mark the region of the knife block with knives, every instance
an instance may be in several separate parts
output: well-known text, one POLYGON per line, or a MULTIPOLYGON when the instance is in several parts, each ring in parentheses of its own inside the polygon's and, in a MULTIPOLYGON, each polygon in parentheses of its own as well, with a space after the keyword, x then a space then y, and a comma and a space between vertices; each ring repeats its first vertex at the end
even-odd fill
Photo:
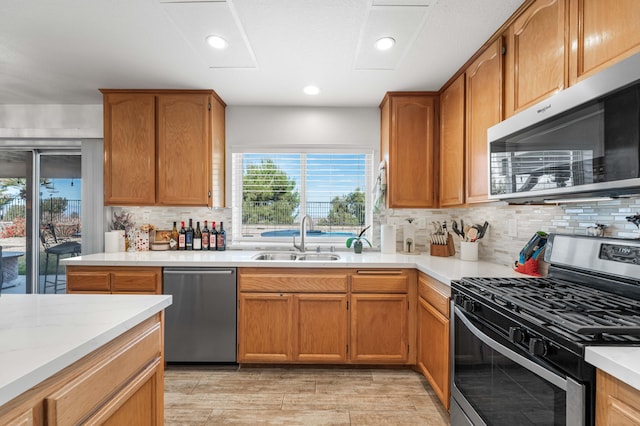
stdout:
POLYGON ((451 234, 447 233, 447 238, 446 236, 445 242, 437 241, 432 237, 430 248, 430 255, 433 256, 443 257, 447 257, 455 255, 455 248, 453 243, 453 239, 451 234))

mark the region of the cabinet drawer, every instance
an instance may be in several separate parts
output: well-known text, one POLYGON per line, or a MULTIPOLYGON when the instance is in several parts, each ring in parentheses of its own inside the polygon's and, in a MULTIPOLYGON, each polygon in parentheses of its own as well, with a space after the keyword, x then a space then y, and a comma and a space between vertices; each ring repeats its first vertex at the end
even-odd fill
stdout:
POLYGON ((112 292, 156 293, 161 294, 160 275, 161 277, 159 268, 136 268, 122 271, 115 270, 112 274, 112 292))
POLYGON ((0 424, 7 426, 32 426, 36 424, 33 413, 33 409, 28 409, 27 411, 23 412, 17 416, 8 421, 5 421, 4 418, 0 418, 0 424))
POLYGON ((409 285, 408 276, 401 271, 394 271, 390 270, 384 271, 366 270, 362 270, 351 276, 351 291, 355 293, 407 293, 409 285))
POLYGON ((313 269, 305 269, 304 272, 296 273, 291 273, 289 268, 288 270, 269 269, 268 272, 244 269, 240 271, 238 275, 239 279, 238 285, 241 292, 279 292, 288 293, 292 292, 335 293, 343 293, 347 292, 347 287, 348 277, 347 273, 337 272, 327 272, 323 270, 313 269))
POLYGON ((419 296, 423 298, 427 302, 448 318, 449 318, 449 312, 450 308, 449 304, 450 296, 450 287, 420 272, 418 279, 418 288, 419 296))
POLYGON ((120 389, 143 368, 150 364, 153 360, 159 358, 161 354, 162 336, 160 323, 155 323, 134 335, 115 352, 113 357, 103 360, 93 368, 72 381, 45 400, 48 424, 65 425, 77 424, 101 406, 109 397, 115 389, 120 389))
POLYGON ((67 267, 67 292, 85 292, 89 291, 96 292, 103 292, 108 293, 111 291, 110 284, 110 275, 108 271, 104 270, 97 270, 88 268, 67 267))

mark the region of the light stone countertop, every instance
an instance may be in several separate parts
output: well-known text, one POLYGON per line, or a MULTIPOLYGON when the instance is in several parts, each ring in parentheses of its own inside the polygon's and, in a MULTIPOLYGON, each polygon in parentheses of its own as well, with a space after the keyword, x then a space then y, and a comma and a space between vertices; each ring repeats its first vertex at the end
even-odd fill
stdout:
POLYGON ((364 252, 360 254, 344 251, 334 252, 342 258, 335 261, 258 261, 251 258, 258 253, 272 250, 228 250, 224 251, 151 251, 129 253, 123 252, 94 254, 60 260, 64 265, 101 266, 145 266, 168 267, 249 267, 340 268, 415 268, 448 285, 453 281, 465 276, 484 277, 527 277, 505 266, 483 261, 463 261, 456 257, 438 257, 423 253, 417 255, 393 254, 383 254, 379 252, 364 252))
POLYGON ((640 347, 618 347, 596 346, 586 347, 585 354, 585 358, 587 362, 613 376, 640 391, 640 347))
POLYGON ((0 406, 11 400, 132 328, 171 304, 171 296, 159 295, 23 295, 5 294, 0 296, 0 406))
MULTIPOLYGON (((423 253, 417 255, 393 254, 383 254, 379 252, 364 252, 360 254, 341 251, 335 253, 341 256, 341 260, 324 262, 312 261, 259 261, 251 259, 256 253, 276 250, 228 250, 220 252, 169 251, 125 253, 101 253, 60 260, 67 265, 105 266, 212 267, 268 267, 325 268, 331 267, 340 268, 415 268, 448 285, 453 281, 466 276, 481 277, 528 277, 505 266, 483 261, 473 262, 461 260, 457 257, 438 257, 423 253)), ((640 348, 598 347, 589 347, 586 351, 586 360, 595 366, 604 370, 640 390, 640 362, 634 360, 640 359, 640 348)))

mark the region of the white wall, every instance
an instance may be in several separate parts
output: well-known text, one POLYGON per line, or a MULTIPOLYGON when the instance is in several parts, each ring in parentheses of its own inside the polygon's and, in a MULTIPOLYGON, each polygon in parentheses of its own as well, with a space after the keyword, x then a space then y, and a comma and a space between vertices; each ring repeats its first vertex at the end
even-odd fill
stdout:
POLYGON ((103 105, 0 105, 0 138, 51 138, 74 139, 94 138, 103 139, 103 105))
POLYGON ((240 147, 244 145, 284 146, 301 145, 328 145, 371 148, 378 150, 380 138, 379 108, 296 107, 230 107, 226 109, 226 135, 227 147, 240 147))

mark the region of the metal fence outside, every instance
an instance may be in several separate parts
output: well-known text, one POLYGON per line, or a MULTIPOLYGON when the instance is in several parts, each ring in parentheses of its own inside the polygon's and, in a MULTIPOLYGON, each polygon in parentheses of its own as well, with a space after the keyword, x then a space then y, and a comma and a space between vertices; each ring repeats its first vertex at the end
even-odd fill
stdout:
MULTIPOLYGON (((301 213, 299 206, 293 206, 289 203, 255 202, 244 202, 242 209, 242 232, 244 237, 256 236, 267 233, 262 236, 272 236, 268 231, 289 230, 298 227, 301 213)), ((338 205, 331 202, 306 202, 306 213, 312 220, 309 229, 327 233, 334 232, 359 233, 363 227, 366 219, 366 208, 364 203, 345 203, 338 205)))
MULTIPOLYGON (((67 200, 63 198, 52 198, 40 200, 40 223, 79 223, 81 216, 81 200, 67 200)), ((0 206, 0 221, 5 222, 10 222, 18 218, 26 218, 26 200, 17 198, 8 201, 0 206)))

